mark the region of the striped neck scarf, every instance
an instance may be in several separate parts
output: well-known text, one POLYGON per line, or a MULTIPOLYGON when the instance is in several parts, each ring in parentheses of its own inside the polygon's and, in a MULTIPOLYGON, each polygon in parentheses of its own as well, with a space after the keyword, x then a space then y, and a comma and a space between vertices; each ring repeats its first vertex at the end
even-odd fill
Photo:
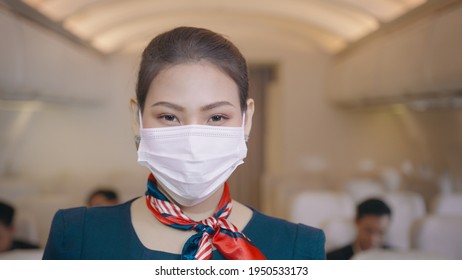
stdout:
POLYGON ((266 259, 262 253, 252 244, 249 238, 242 233, 230 222, 227 219, 232 209, 232 200, 229 194, 228 184, 225 183, 223 194, 215 212, 213 216, 197 222, 187 217, 178 206, 170 202, 166 196, 159 191, 156 180, 152 174, 148 178, 146 197, 146 202, 148 207, 154 216, 162 223, 168 226, 181 230, 195 230, 197 233, 190 237, 186 242, 182 251, 182 259, 193 260, 204 260, 212 258, 212 248, 214 247, 227 259, 239 259, 243 260, 260 259, 266 259))

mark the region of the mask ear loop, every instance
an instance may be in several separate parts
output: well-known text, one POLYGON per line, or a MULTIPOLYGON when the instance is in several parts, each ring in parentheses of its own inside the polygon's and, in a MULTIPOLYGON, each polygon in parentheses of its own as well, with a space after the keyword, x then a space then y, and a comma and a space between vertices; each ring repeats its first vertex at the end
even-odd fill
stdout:
POLYGON ((245 119, 246 115, 244 111, 243 115, 242 126, 242 128, 244 132, 244 136, 245 142, 248 142, 249 139, 249 135, 246 135, 245 132, 245 119))
MULTIPOLYGON (((141 136, 139 135, 136 135, 134 136, 135 144, 138 151, 139 144, 140 146, 141 136)), ((141 110, 142 109, 138 108, 139 122, 140 130, 143 129, 142 121, 141 110)), ((140 132, 141 134, 141 131, 140 132)))

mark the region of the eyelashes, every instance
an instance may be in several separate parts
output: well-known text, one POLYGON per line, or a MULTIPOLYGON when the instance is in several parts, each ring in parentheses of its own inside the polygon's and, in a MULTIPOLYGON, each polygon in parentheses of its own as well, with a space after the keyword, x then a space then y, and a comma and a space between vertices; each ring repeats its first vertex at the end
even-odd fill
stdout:
POLYGON ((213 115, 209 120, 212 122, 216 122, 225 121, 229 119, 229 117, 226 117, 228 116, 217 114, 219 115, 213 115))
MULTIPOLYGON (((182 124, 179 118, 176 116, 172 114, 161 114, 161 115, 157 117, 160 121, 169 125, 174 125, 178 124, 180 125, 182 124)), ((207 124, 212 125, 219 125, 225 122, 230 119, 227 115, 221 114, 216 114, 212 116, 207 120, 207 124)))
POLYGON ((179 122, 178 118, 174 115, 169 114, 166 114, 159 116, 159 119, 167 122, 179 122))

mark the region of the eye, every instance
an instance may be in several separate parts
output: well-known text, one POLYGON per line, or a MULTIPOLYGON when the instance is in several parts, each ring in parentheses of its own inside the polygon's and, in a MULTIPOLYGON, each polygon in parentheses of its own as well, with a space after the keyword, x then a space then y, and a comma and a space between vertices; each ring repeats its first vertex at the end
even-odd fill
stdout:
POLYGON ((224 119, 224 117, 220 115, 216 115, 211 117, 211 121, 216 122, 220 121, 224 119))
POLYGON ((216 123, 214 124, 219 123, 220 123, 225 121, 229 119, 229 118, 223 115, 213 115, 209 120, 209 122, 216 123))
POLYGON ((178 121, 177 117, 173 115, 165 114, 166 115, 162 115, 158 118, 160 119, 168 122, 174 122, 178 121))

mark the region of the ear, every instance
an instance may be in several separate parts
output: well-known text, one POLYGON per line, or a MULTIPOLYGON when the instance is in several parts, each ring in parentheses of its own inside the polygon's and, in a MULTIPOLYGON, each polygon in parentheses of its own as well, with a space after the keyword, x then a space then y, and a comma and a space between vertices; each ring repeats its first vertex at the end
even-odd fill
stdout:
POLYGON ((129 103, 130 109, 131 121, 131 125, 132 131, 134 135, 136 148, 138 149, 140 138, 139 134, 140 128, 139 107, 137 102, 135 98, 131 98, 129 103))
POLYGON ((129 106, 130 106, 131 119, 133 132, 136 134, 140 133, 139 132, 140 125, 139 120, 140 122, 139 115, 139 108, 138 103, 135 98, 132 98, 131 97, 129 106))
POLYGON ((252 125, 252 120, 255 108, 254 101, 253 99, 249 98, 247 101, 247 109, 245 113, 245 117, 244 128, 246 138, 248 138, 250 134, 252 125))

